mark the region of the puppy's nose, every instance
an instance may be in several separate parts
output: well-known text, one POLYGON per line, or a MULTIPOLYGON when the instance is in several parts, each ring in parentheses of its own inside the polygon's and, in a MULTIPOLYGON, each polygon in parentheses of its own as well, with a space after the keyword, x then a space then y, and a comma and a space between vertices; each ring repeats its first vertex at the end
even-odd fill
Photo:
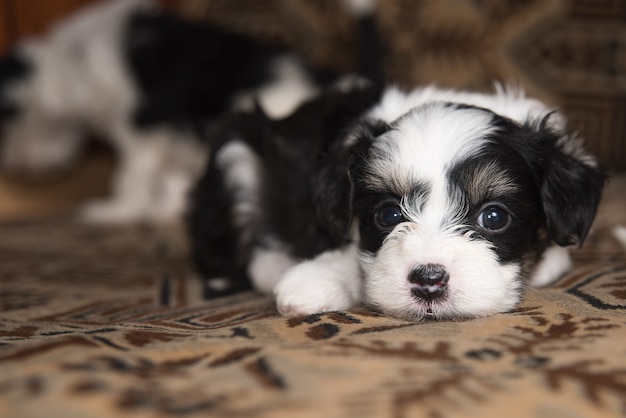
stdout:
POLYGON ((443 265, 436 264, 417 265, 410 273, 408 279, 411 283, 415 285, 412 289, 413 294, 418 298, 431 300, 443 296, 445 293, 449 279, 449 274, 443 265))

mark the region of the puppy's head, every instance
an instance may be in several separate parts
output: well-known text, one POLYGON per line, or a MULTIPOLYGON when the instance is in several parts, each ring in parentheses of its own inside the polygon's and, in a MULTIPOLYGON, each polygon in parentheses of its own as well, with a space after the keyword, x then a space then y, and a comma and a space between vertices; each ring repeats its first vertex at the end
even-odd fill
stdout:
POLYGON ((542 119, 519 123, 482 108, 441 102, 435 102, 417 107, 392 122, 367 121, 343 144, 341 152, 320 171, 319 184, 325 184, 325 198, 319 200, 321 216, 338 237, 349 233, 350 225, 358 224, 366 298, 369 303, 392 315, 413 319, 477 317, 510 310, 519 301, 523 284, 547 246, 553 242, 563 246, 582 243, 588 233, 600 196, 604 178, 594 167, 594 163, 581 149, 576 139, 549 127, 549 115, 542 119))
POLYGON ((38 63, 37 54, 32 53, 36 48, 19 48, 0 59, 0 166, 10 171, 42 172, 63 166, 75 156, 80 138, 80 130, 76 124, 58 116, 57 112, 50 111, 49 98, 58 103, 57 91, 50 88, 55 79, 54 66, 47 68, 38 63))

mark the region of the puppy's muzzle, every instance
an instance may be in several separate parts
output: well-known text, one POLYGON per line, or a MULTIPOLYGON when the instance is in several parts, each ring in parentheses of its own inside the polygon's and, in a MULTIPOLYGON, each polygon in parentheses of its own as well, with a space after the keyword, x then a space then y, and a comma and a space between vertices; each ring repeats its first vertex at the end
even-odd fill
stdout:
POLYGON ((423 265, 419 265, 413 268, 408 277, 409 282, 413 284, 412 291, 413 294, 416 298, 424 300, 433 300, 441 297, 445 295, 450 276, 444 266, 439 264, 427 264, 423 265))

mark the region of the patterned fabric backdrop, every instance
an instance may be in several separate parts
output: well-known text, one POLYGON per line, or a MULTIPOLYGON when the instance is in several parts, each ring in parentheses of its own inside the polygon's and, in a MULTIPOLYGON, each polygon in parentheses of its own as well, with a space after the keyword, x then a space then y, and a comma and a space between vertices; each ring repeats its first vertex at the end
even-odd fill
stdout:
MULTIPOLYGON (((525 1, 503 0, 382 0, 375 17, 386 52, 384 70, 389 80, 407 87, 435 82, 441 86, 490 90, 494 80, 516 83, 525 87, 529 93, 563 109, 568 114, 572 125, 587 138, 589 148, 599 155, 607 168, 626 168, 626 0, 531 0, 525 1)), ((264 39, 282 41, 300 50, 316 62, 342 70, 354 69, 357 61, 357 25, 345 13, 340 2, 333 0, 269 0, 260 2, 255 0, 185 0, 182 11, 192 18, 207 21, 264 39)))

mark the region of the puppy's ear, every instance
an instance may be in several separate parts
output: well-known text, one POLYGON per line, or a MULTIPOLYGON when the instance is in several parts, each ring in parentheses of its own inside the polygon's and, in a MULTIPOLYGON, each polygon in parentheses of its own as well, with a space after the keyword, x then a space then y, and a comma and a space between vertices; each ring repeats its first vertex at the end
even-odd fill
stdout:
POLYGON ((318 219, 328 229, 332 242, 338 244, 344 241, 348 234, 349 228, 352 221, 354 193, 355 186, 350 167, 350 150, 342 150, 335 154, 326 156, 316 172, 313 189, 318 219))
POLYGON ((574 137, 566 136, 558 136, 553 133, 547 133, 554 138, 547 140, 553 144, 552 150, 548 150, 547 156, 543 156, 543 178, 541 182, 540 190, 543 207, 546 218, 548 231, 552 240, 561 246, 576 245, 581 246, 589 231, 597 210, 606 176, 598 170, 592 157, 583 151, 580 140, 574 137))
POLYGON ((363 165, 366 161, 370 146, 378 135, 389 129, 387 124, 367 122, 358 127, 354 133, 326 151, 318 162, 313 181, 314 199, 319 220, 327 229, 333 242, 337 244, 345 242, 349 237, 350 228, 352 223, 354 202, 363 165))

